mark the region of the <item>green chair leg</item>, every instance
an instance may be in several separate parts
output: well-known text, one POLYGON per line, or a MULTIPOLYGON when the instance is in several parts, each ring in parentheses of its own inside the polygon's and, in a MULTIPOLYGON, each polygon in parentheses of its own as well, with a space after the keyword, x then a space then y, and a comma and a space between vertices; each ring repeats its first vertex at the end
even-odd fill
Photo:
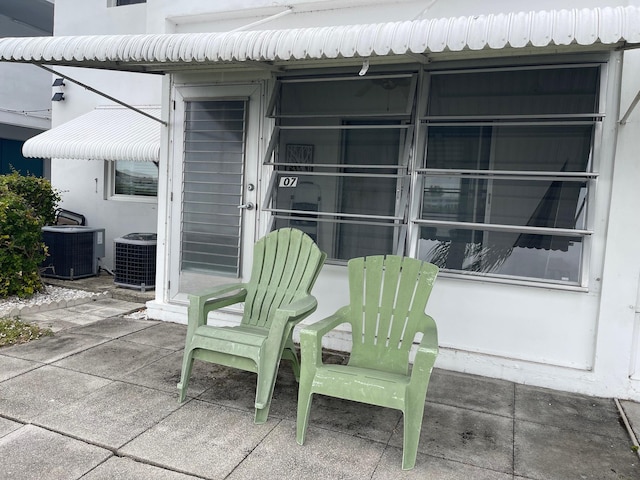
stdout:
POLYGON ((179 398, 178 400, 180 404, 185 400, 186 394, 194 360, 192 351, 190 351, 184 355, 183 360, 181 376, 181 379, 177 386, 179 393, 179 398))
POLYGON ((299 445, 303 445, 306 437, 306 433, 310 414, 310 411, 313 394, 311 392, 311 379, 302 378, 299 387, 297 410, 297 427, 296 440, 299 445))

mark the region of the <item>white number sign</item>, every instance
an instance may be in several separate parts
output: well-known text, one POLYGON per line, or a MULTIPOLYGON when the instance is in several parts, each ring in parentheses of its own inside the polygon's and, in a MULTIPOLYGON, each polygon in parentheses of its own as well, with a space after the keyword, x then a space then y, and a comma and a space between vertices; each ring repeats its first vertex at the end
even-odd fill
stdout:
POLYGON ((286 177, 282 176, 284 177, 280 177, 279 183, 279 187, 283 187, 288 188, 296 187, 298 182, 298 177, 286 177))

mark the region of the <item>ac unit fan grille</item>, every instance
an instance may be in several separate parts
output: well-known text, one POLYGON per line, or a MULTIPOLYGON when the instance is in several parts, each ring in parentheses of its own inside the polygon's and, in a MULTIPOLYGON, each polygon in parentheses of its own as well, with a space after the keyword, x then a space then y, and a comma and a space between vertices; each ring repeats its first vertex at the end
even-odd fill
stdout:
POLYGON ((115 263, 114 284, 126 287, 143 289, 155 287, 156 265, 156 240, 140 241, 128 241, 127 236, 114 240, 115 253, 114 251, 115 263))

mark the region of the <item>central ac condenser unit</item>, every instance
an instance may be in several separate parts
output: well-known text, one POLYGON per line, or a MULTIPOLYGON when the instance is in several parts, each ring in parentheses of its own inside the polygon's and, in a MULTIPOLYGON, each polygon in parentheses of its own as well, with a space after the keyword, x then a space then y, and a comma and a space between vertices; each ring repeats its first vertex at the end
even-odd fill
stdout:
POLYGON ((114 283, 119 286, 139 289, 144 292, 147 289, 155 289, 156 262, 157 235, 153 233, 130 233, 114 240, 114 256, 115 260, 114 283))
POLYGON ((41 265, 42 271, 42 276, 63 279, 73 280, 98 275, 99 271, 99 258, 105 257, 105 229, 83 226, 58 225, 42 227, 43 241, 47 248, 48 256, 41 265))

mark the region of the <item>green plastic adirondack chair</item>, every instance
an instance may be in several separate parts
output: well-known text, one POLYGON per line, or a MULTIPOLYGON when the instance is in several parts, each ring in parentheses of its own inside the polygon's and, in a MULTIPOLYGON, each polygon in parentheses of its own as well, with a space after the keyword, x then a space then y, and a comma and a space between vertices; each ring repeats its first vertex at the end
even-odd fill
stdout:
POLYGON ((297 229, 285 228, 269 233, 255 244, 251 277, 249 283, 238 283, 222 286, 205 293, 189 296, 188 325, 179 390, 179 401, 184 402, 194 359, 198 359, 257 373, 257 383, 255 403, 255 423, 264 423, 267 419, 272 395, 281 358, 292 360, 295 377, 299 379, 299 364, 292 339, 294 326, 316 310, 317 301, 310 293, 326 257, 309 236, 297 229), (218 327, 207 325, 208 312, 244 301, 243 317, 239 325, 231 327, 218 327))
POLYGON ((313 393, 402 410, 404 419, 403 459, 402 468, 406 470, 413 468, 415 464, 427 389, 431 373, 438 351, 437 329, 433 318, 425 314, 425 307, 438 271, 437 266, 414 259, 392 255, 350 259, 348 264, 349 278, 350 304, 338 310, 334 315, 304 328, 300 331, 301 363, 297 418, 297 442, 302 445, 305 438, 313 393), (322 337, 342 323, 351 324, 352 347, 348 365, 322 364, 322 337), (413 366, 409 370, 409 355, 415 336, 420 332, 424 335, 417 349, 413 366))

